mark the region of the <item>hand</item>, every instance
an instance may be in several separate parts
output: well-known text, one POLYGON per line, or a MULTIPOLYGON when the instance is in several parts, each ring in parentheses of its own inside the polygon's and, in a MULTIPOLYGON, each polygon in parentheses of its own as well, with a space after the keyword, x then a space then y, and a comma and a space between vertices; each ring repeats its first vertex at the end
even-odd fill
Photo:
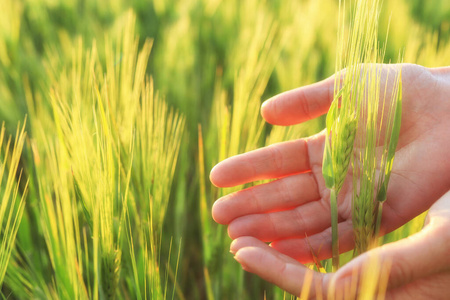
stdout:
POLYGON ((448 299, 448 285, 450 281, 450 217, 450 192, 448 192, 431 207, 422 231, 405 239, 374 249, 359 256, 343 267, 335 273, 322 274, 311 271, 295 260, 290 257, 280 253, 259 240, 252 237, 241 237, 232 242, 231 248, 236 260, 241 263, 244 269, 260 276, 264 279, 297 296, 301 295, 302 285, 304 279, 309 277, 312 287, 307 298, 314 299, 318 297, 317 293, 322 293, 322 298, 326 298, 330 288, 335 287, 334 293, 340 295, 345 299, 356 298, 357 284, 353 277, 357 274, 358 278, 364 273, 364 269, 373 272, 374 263, 378 266, 390 266, 388 290, 385 295, 385 299, 448 299))
MULTIPOLYGON (((308 138, 281 143, 229 158, 216 166, 211 172, 211 182, 220 187, 233 186, 262 179, 279 179, 272 182, 246 189, 219 199, 213 207, 213 217, 217 222, 229 225, 228 229, 231 239, 249 235, 265 242, 271 242, 271 248, 303 263, 312 261, 311 248, 320 259, 330 258, 331 254, 331 239, 329 193, 324 184, 321 172, 324 137, 324 132, 308 138)), ((402 126, 386 202, 384 206, 381 228, 382 233, 392 231, 427 209, 450 188, 450 161, 446 150, 450 147, 450 135, 447 131, 450 125, 450 102, 448 98, 450 91, 450 68, 429 69, 415 65, 404 64, 402 68, 403 84, 403 103, 402 126)), ((321 82, 284 93, 266 101, 262 108, 262 116, 272 124, 289 125, 303 122, 326 113, 333 98, 334 77, 321 82)), ((347 189, 343 188, 339 197, 339 238, 341 252, 351 250, 353 246, 351 215, 351 187, 347 184, 347 189)))

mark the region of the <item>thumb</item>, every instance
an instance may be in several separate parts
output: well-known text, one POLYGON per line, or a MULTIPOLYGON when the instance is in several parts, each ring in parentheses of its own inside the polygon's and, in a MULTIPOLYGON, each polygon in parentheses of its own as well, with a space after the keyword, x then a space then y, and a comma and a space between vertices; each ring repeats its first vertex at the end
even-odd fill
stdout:
POLYGON ((381 263, 385 262, 391 265, 388 288, 393 288, 401 286, 418 279, 450 269, 450 206, 450 192, 442 197, 431 207, 423 230, 405 239, 376 248, 361 255, 339 270, 336 275, 336 280, 348 278, 353 275, 355 270, 362 270, 367 261, 372 257, 377 257, 381 263))

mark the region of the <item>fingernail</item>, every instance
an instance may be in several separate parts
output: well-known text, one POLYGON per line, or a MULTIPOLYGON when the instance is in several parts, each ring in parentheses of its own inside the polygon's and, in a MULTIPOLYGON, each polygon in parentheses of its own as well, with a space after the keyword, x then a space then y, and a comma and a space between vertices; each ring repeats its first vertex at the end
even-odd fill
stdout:
POLYGON ((234 254, 235 255, 240 248, 240 247, 237 246, 237 240, 233 240, 230 245, 230 253, 234 254))
POLYGON ((244 271, 248 271, 249 270, 247 266, 245 266, 247 265, 243 263, 237 255, 235 255, 234 258, 241 266, 244 271))
POLYGON ((238 249, 235 249, 234 245, 234 241, 233 241, 230 246, 230 254, 231 252, 234 256, 236 254, 237 250, 238 249))

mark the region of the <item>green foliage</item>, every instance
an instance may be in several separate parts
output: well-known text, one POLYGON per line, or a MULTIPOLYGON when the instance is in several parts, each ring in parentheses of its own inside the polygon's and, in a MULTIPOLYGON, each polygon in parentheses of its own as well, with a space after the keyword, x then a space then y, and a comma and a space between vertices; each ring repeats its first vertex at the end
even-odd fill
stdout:
MULTIPOLYGON (((244 273, 228 252, 229 242, 225 228, 214 223, 209 215, 214 199, 239 188, 218 191, 209 184, 208 173, 214 164, 226 157, 273 143, 316 133, 325 126, 324 118, 288 128, 267 126, 258 114, 261 101, 277 93, 323 79, 335 72, 335 56, 344 49, 337 48, 338 2, 334 0, 301 1, 137 0, 86 1, 82 0, 3 0, 0 16, 0 118, 5 124, 3 135, 13 134, 17 141, 16 147, 2 141, 2 166, 5 170, 0 189, 2 222, 0 279, 4 278, 2 289, 3 296, 18 299, 159 299, 163 298, 186 299, 283 299, 291 297, 252 275, 244 273), (27 140, 16 125, 26 118, 27 140)), ((380 12, 380 40, 384 40, 391 11, 390 43, 386 47, 386 61, 396 57, 403 48, 405 61, 431 66, 450 64, 447 1, 385 1, 385 9, 380 12), (436 15, 431 2, 440 4, 436 15)), ((340 136, 353 137, 354 120, 341 116, 335 104, 334 116, 327 126, 340 136)), ((421 218, 386 238, 393 241, 419 229, 421 218)), ((345 169, 328 168, 330 186, 340 187, 345 169)), ((352 141, 335 145, 344 155, 333 158, 346 162, 352 141)), ((389 149, 386 153, 384 182, 388 182, 391 157, 389 149)), ((336 89, 335 98, 351 97, 352 89, 336 89)), ((385 183, 376 186, 381 200, 385 183)))
POLYGON ((10 137, 5 143, 5 128, 3 125, 0 134, 0 196, 1 200, 0 209, 0 229, 1 233, 0 248, 0 287, 4 280, 6 271, 19 227, 23 212, 25 203, 25 195, 27 191, 28 182, 24 185, 22 194, 19 194, 19 185, 22 180, 22 171, 19 170, 19 163, 26 136, 25 129, 25 125, 17 127, 16 137, 12 145, 10 137))

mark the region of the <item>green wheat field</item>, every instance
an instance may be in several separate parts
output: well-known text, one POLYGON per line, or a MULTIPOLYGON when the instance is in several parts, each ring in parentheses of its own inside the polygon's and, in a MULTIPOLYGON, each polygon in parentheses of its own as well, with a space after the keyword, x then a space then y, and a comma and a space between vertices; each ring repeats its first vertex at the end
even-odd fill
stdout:
MULTIPOLYGON (((0 119, 3 124, 0 137, 0 283, 2 299, 296 299, 276 287, 244 271, 229 252, 230 239, 224 226, 216 224, 211 217, 211 205, 221 196, 241 188, 217 189, 209 182, 209 172, 216 163, 230 156, 274 143, 308 136, 325 129, 325 117, 290 127, 277 127, 266 124, 259 114, 261 102, 275 94, 324 79, 335 73, 339 0, 0 0, 0 119)), ((450 0, 384 0, 380 18, 379 41, 388 39, 385 61, 396 61, 400 52, 406 62, 432 67, 450 65, 450 0)), ((383 238, 383 242, 395 241, 421 229, 423 215, 383 238)), ((342 254, 341 262, 349 259, 350 255, 342 254)), ((331 262, 323 262, 327 269, 331 271, 331 262)))

